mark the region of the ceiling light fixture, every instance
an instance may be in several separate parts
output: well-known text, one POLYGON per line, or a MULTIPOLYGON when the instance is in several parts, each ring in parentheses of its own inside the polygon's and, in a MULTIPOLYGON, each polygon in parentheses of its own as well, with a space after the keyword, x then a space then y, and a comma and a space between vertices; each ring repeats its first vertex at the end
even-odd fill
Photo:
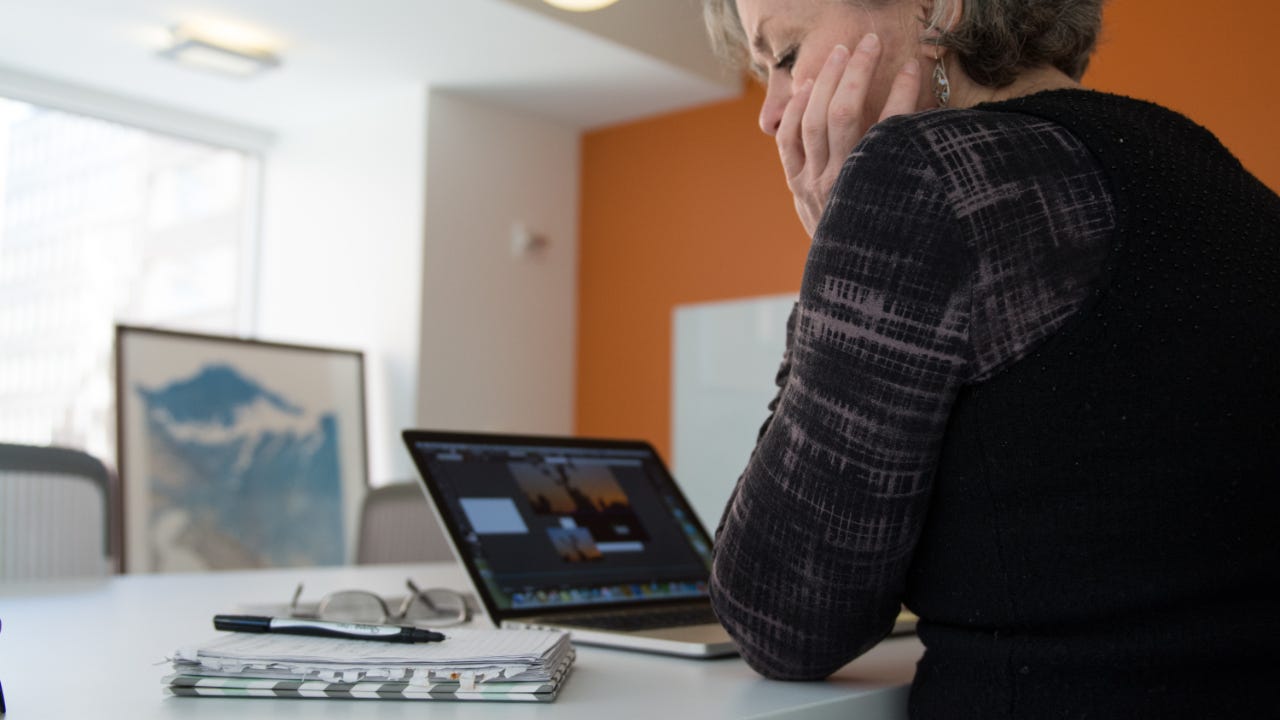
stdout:
POLYGON ((236 44, 206 36, 191 29, 179 26, 172 31, 172 44, 158 53, 162 56, 188 66, 243 78, 255 75, 263 71, 280 65, 280 58, 269 50, 242 44, 236 44))
POLYGON ((619 0, 544 0, 544 2, 560 9, 577 12, 584 12, 598 10, 612 5, 619 0))

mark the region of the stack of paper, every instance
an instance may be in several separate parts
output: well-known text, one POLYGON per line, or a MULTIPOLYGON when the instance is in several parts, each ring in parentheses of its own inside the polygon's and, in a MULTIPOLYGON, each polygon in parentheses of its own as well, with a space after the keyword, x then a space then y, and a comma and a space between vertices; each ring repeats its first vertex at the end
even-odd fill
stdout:
POLYGON ((573 663, 574 652, 566 632, 544 630, 454 629, 446 632, 446 641, 409 644, 274 634, 231 633, 196 648, 180 649, 172 659, 174 673, 163 679, 166 691, 174 695, 452 700, 553 701, 573 663))

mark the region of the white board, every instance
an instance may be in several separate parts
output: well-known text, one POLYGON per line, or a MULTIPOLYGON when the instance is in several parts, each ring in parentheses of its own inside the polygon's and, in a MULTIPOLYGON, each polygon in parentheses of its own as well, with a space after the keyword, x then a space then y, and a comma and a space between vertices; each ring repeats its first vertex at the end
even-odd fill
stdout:
POLYGON ((682 305, 673 312, 673 473, 708 532, 714 532, 730 493, 752 452, 760 425, 768 415, 767 406, 776 393, 774 379, 785 349, 785 325, 796 298, 795 294, 682 305))

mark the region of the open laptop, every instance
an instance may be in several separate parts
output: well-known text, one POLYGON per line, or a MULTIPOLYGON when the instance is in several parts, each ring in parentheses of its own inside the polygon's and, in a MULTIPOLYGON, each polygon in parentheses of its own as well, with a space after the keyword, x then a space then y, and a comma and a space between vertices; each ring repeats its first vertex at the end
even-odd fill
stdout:
POLYGON ((403 435, 427 495, 475 589, 495 623, 504 627, 553 627, 568 630, 574 642, 693 657, 712 657, 736 654, 736 648, 711 611, 708 592, 711 540, 653 447, 641 441, 502 435, 406 430, 403 435))

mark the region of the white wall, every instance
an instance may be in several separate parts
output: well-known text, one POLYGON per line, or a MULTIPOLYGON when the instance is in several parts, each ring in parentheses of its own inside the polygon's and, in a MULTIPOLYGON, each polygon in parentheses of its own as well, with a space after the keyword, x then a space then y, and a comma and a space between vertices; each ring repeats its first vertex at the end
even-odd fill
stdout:
POLYGON ((414 470, 398 438, 401 428, 418 427, 568 434, 573 430, 576 335, 579 133, 570 127, 447 93, 415 87, 349 106, 335 103, 334 112, 303 126, 278 128, 266 162, 256 338, 355 349, 365 351, 371 483, 412 477, 414 470), (546 248, 530 257, 512 256, 511 228, 520 222, 547 239, 546 248))
POLYGON ((567 434, 573 429, 576 330, 578 189, 580 144, 577 131, 547 121, 441 91, 432 91, 428 105, 426 233, 424 246, 418 422, 426 428, 567 434), (510 229, 521 222, 548 240, 544 251, 529 257, 513 257, 510 229))
POLYGON ((354 102, 336 97, 331 112, 300 126, 276 128, 277 144, 267 153, 263 198, 257 322, 253 334, 259 339, 357 349, 365 353, 370 480, 374 485, 410 476, 413 468, 398 438, 398 430, 415 424, 424 196, 427 92, 419 85, 354 102))

